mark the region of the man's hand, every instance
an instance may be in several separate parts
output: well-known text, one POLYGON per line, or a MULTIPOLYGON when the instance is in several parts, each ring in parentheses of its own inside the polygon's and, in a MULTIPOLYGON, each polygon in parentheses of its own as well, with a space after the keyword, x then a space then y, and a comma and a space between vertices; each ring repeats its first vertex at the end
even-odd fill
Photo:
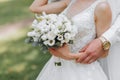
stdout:
POLYGON ((83 54, 81 54, 81 56, 76 60, 79 64, 80 61, 80 63, 89 64, 97 60, 98 58, 103 57, 103 55, 107 54, 109 52, 104 50, 103 51, 102 43, 100 39, 98 38, 94 40, 84 47, 80 52, 83 52, 83 54))

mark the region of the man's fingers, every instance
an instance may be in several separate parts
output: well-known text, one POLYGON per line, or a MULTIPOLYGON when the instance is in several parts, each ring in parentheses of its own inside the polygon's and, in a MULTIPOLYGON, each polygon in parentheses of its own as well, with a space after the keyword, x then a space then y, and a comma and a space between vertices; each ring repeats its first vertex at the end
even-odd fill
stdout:
POLYGON ((98 58, 94 58, 92 59, 87 63, 90 64, 96 61, 97 59, 98 58))
POLYGON ((84 52, 87 48, 89 45, 88 43, 86 46, 82 48, 79 52, 84 52))
POLYGON ((88 57, 84 59, 81 63, 87 64, 93 57, 94 56, 88 55, 88 57))
POLYGON ((80 63, 88 56, 88 54, 84 52, 82 53, 81 53, 80 57, 76 60, 79 64, 80 63))
POLYGON ((86 46, 82 48, 79 52, 84 52, 87 48, 87 46, 86 46))

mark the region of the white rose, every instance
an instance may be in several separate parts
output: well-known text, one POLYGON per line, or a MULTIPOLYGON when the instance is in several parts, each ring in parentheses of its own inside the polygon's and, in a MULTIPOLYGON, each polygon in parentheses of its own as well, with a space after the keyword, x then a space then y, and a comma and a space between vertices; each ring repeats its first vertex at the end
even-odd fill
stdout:
POLYGON ((42 40, 46 40, 47 38, 47 36, 46 35, 42 35, 41 38, 42 40))
POLYGON ((50 40, 54 40, 56 36, 57 35, 53 33, 55 32, 51 31, 47 33, 47 38, 50 40))

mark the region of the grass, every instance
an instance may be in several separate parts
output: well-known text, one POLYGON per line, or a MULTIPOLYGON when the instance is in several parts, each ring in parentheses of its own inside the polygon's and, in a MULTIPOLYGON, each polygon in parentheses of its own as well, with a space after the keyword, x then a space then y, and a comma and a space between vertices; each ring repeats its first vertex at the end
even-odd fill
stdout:
POLYGON ((29 10, 29 8, 30 4, 34 1, 32 0, 0 0, 0 25, 6 24, 7 23, 15 22, 25 19, 33 17, 32 16, 32 14, 29 10))
POLYGON ((1 41, 0 44, 0 80, 35 80, 39 73, 43 67, 44 65, 50 57, 50 54, 49 53, 43 54, 42 50, 41 52, 39 48, 40 47, 32 47, 31 45, 27 44, 24 43, 25 37, 26 39, 26 34, 23 35, 23 36, 15 38, 11 40, 7 41, 1 41))
MULTIPOLYGON (((28 28, 26 26, 22 29, 17 31, 17 33, 13 35, 8 36, 7 39, 8 40, 1 39, 0 42, 0 80, 35 80, 41 70, 50 57, 50 55, 49 53, 45 54, 44 55, 42 51, 40 51, 39 47, 33 47, 30 45, 24 43, 24 41, 26 37, 26 33, 28 30, 28 28)), ((30 5, 33 1, 34 0, 0 0, 0 25, 3 25, 8 23, 19 22, 21 20, 28 19, 34 16, 33 15, 28 9, 30 5)))

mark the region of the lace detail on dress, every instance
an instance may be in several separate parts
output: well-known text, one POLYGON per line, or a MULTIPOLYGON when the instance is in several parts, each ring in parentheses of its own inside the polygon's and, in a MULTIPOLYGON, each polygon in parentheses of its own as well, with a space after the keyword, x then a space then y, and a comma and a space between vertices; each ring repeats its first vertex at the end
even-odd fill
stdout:
POLYGON ((82 48, 96 37, 95 21, 94 18, 94 11, 96 7, 96 6, 99 2, 100 1, 96 1, 96 2, 92 4, 89 8, 82 12, 72 17, 71 20, 72 20, 74 25, 75 25, 75 28, 77 28, 78 32, 75 37, 74 42, 74 44, 70 45, 72 44, 69 45, 70 47, 71 52, 76 53, 82 48))

